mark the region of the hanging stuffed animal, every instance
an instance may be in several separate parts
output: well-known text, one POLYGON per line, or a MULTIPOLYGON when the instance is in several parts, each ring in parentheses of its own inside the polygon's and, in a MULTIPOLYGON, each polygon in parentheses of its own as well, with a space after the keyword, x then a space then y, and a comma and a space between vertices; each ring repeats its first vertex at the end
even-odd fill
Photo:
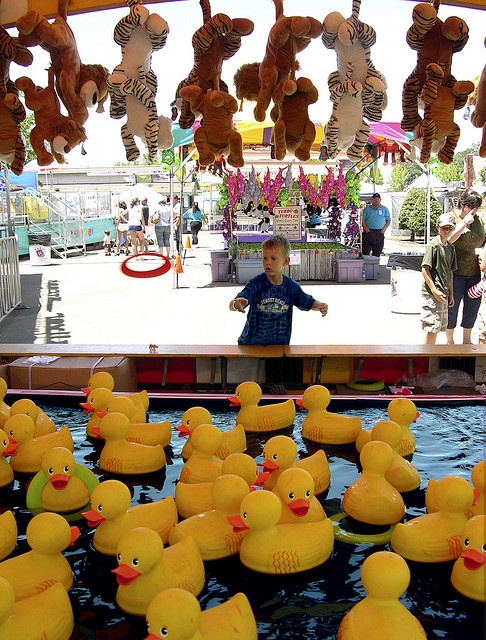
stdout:
POLYGON ((339 150, 345 151, 351 161, 357 161, 361 158, 370 130, 368 121, 377 122, 381 120, 383 111, 387 103, 385 78, 376 69, 370 59, 370 48, 376 43, 376 32, 371 26, 359 20, 360 0, 353 0, 352 14, 347 20, 338 12, 330 12, 323 21, 322 41, 325 47, 336 51, 338 67, 328 78, 328 84, 333 111, 325 131, 328 157, 335 158, 339 150))
POLYGON ((70 117, 62 115, 60 103, 54 87, 54 71, 51 66, 48 73, 48 86, 43 89, 37 88, 29 77, 22 76, 15 81, 16 88, 24 93, 26 107, 34 112, 35 124, 30 133, 30 141, 37 158, 38 166, 46 166, 52 163, 54 159, 60 164, 65 162, 65 155, 75 147, 86 140, 85 128, 70 117), (45 141, 50 145, 50 152, 46 149, 45 141))
POLYGON ((147 145, 149 161, 153 162, 156 158, 159 149, 169 149, 173 146, 172 120, 163 116, 158 116, 155 99, 157 88, 157 79, 151 68, 152 51, 162 49, 165 45, 169 29, 165 20, 156 13, 152 13, 136 0, 126 0, 130 10, 129 15, 121 19, 117 24, 114 31, 114 40, 122 48, 122 60, 107 80, 111 100, 110 105, 110 116, 117 120, 127 115, 127 121, 122 127, 121 132, 127 160, 132 161, 139 157, 140 152, 135 141, 136 135, 147 145))
POLYGON ((383 158, 383 163, 386 167, 390 162, 392 166, 396 166, 396 157, 400 150, 398 143, 394 140, 387 138, 380 143, 379 148, 380 154, 383 158))
POLYGON ((238 110, 238 105, 234 97, 227 93, 216 90, 205 92, 197 85, 190 85, 179 90, 181 97, 188 102, 192 111, 202 115, 202 125, 195 130, 194 139, 199 155, 199 166, 204 168, 214 163, 218 157, 228 152, 227 161, 231 166, 238 168, 244 165, 241 134, 233 126, 233 115, 238 110))
POLYGON ((425 106, 424 111, 424 117, 416 127, 414 133, 413 145, 421 149, 420 161, 424 163, 428 162, 432 151, 437 151, 439 161, 445 164, 450 164, 453 159, 455 149, 460 136, 460 128, 454 121, 454 111, 464 107, 470 94, 474 89, 474 84, 470 81, 455 82, 450 88, 442 84, 443 76, 443 69, 437 64, 432 63, 427 66, 426 73, 426 79, 421 94, 421 98, 425 106))
POLYGON ((315 139, 315 125, 310 119, 308 113, 308 106, 316 102, 318 98, 318 91, 309 78, 301 77, 295 81, 287 80, 278 84, 272 95, 273 102, 278 108, 278 117, 273 128, 273 142, 275 146, 275 158, 280 161, 285 158, 287 151, 294 153, 295 157, 303 162, 310 159, 310 151, 315 139))
POLYGON ((462 50, 468 41, 469 33, 467 24, 461 19, 457 17, 449 17, 443 22, 439 19, 437 14, 440 4, 440 0, 434 0, 433 4, 419 3, 414 7, 412 17, 413 23, 407 32, 406 39, 407 43, 412 49, 417 51, 417 63, 415 68, 405 81, 402 93, 402 109, 403 117, 400 125, 404 131, 414 132, 416 126, 420 124, 421 118, 418 109, 419 98, 426 80, 427 70, 428 65, 432 63, 439 65, 443 71, 441 84, 451 88, 456 81, 451 72, 452 58, 453 54, 462 50))
POLYGON ((192 44, 194 51, 194 65, 187 78, 180 83, 176 92, 176 99, 173 104, 179 106, 180 110, 179 125, 181 129, 188 129, 194 124, 195 116, 187 103, 181 99, 180 89, 190 85, 196 84, 205 92, 212 89, 228 92, 228 87, 221 77, 223 61, 230 59, 241 48, 241 37, 252 33, 255 25, 251 20, 244 18, 238 18, 232 19, 224 13, 219 13, 212 17, 209 0, 200 0, 204 24, 194 34, 192 38, 192 44))
POLYGON ((106 80, 109 71, 99 64, 87 65, 81 63, 74 35, 67 22, 67 7, 70 0, 58 0, 58 13, 53 23, 49 23, 45 17, 37 11, 33 10, 26 13, 17 20, 16 25, 19 32, 19 41, 28 47, 39 45, 49 53, 51 58, 51 64, 55 74, 55 83, 58 96, 66 108, 70 117, 80 125, 84 124, 88 118, 88 108, 98 104, 97 112, 102 112, 104 102, 108 95, 106 80))
POLYGON ((18 91, 8 75, 11 61, 23 66, 27 66, 31 64, 33 58, 31 52, 19 43, 18 39, 11 37, 4 28, 0 26, 0 160, 8 164, 14 174, 20 175, 23 170, 26 155, 25 144, 22 134, 20 124, 26 117, 25 109, 18 97, 18 91))
MULTIPOLYGON (((479 152, 479 156, 486 159, 486 65, 485 65, 478 82, 475 103, 475 109, 471 116, 471 123, 478 128, 482 128, 482 137, 479 152)), ((486 38, 485 40, 485 46, 486 44, 486 38)))

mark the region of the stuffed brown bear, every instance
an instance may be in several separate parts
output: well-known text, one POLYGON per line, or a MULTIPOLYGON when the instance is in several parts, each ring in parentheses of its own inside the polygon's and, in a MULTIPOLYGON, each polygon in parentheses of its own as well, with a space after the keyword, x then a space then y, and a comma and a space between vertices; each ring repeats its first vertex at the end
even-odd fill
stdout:
MULTIPOLYGON (((486 158, 486 65, 485 65, 478 82, 475 103, 475 109, 471 116, 471 121, 474 126, 478 128, 482 128, 482 137, 479 150, 480 157, 486 158)), ((486 44, 486 38, 485 40, 485 46, 486 44)))

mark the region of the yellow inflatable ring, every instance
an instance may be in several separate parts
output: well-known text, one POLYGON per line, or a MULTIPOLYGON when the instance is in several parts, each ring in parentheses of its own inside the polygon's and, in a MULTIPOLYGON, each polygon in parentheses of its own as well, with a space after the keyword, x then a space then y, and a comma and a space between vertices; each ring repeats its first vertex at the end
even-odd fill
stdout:
POLYGON ((347 383, 346 386, 351 389, 355 390, 368 391, 379 391, 384 389, 385 385, 384 381, 376 379, 370 378, 358 378, 347 383))
MULTIPOLYGON (((42 505, 41 498, 42 491, 49 481, 43 472, 39 471, 32 480, 29 485, 26 496, 26 505, 30 512, 34 515, 47 511, 42 505)), ((74 475, 83 481, 87 487, 90 495, 94 489, 99 483, 97 476, 89 469, 77 463, 74 475)), ((82 513, 89 507, 89 503, 81 509, 75 512, 59 513, 69 522, 80 520, 83 518, 82 513)))
POLYGON ((341 512, 330 516, 330 519, 333 525, 334 536, 336 540, 344 543, 356 545, 361 544, 384 545, 390 541, 395 525, 393 525, 384 532, 375 534, 360 534, 347 531, 340 526, 341 520, 346 517, 345 513, 341 512))

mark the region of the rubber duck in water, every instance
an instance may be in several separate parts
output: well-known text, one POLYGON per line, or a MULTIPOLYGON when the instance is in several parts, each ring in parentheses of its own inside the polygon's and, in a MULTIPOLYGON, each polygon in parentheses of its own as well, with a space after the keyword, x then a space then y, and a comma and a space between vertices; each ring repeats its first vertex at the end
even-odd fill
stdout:
POLYGON ((147 423, 147 417, 145 409, 142 403, 136 405, 129 396, 119 395, 113 395, 108 404, 105 410, 107 412, 120 412, 126 414, 132 424, 147 423))
POLYGON ((94 427, 99 427, 101 420, 100 412, 105 412, 109 403, 114 397, 112 392, 109 388, 99 387, 89 392, 85 402, 81 402, 79 405, 83 410, 83 414, 91 414, 86 425, 86 433, 88 437, 95 438, 97 437, 94 431, 94 427))
MULTIPOLYGON (((114 396, 110 401, 105 411, 100 411, 96 413, 101 419, 106 415, 114 413, 121 414, 127 417, 130 423, 126 439, 127 441, 152 446, 159 444, 163 447, 167 446, 170 442, 172 431, 170 421, 166 420, 161 422, 153 423, 143 421, 135 422, 131 410, 134 406, 132 401, 128 398, 124 396, 114 396)), ((140 403, 139 407, 143 408, 140 403)))
POLYGON ((159 535, 153 530, 143 527, 139 527, 131 530, 123 535, 118 545, 117 553, 118 567, 112 571, 116 576, 118 584, 116 599, 118 606, 124 611, 133 615, 144 616, 151 601, 160 591, 173 587, 184 588, 196 596, 202 591, 205 579, 205 569, 199 550, 193 538, 189 536, 177 543, 164 549, 163 543, 159 535))
POLYGON ((468 520, 461 533, 461 553, 459 557, 455 562, 452 569, 451 582, 454 588, 463 595, 471 599, 484 603, 486 602, 486 515, 479 515, 468 520))
MULTIPOLYGON (((175 489, 175 500, 178 512, 182 518, 188 518, 203 512, 210 511, 213 507, 212 492, 213 482, 204 482, 193 484, 178 482, 175 489)), ((221 468, 221 475, 232 474, 239 476, 244 479, 247 484, 251 489, 254 486, 262 487, 270 474, 266 472, 259 472, 257 464, 254 458, 247 454, 243 453, 233 453, 223 460, 221 468)))
POLYGON ((471 508, 466 515, 468 518, 480 515, 486 515, 486 460, 480 460, 473 468, 471 472, 471 479, 474 489, 474 502, 471 508))
POLYGON ((238 553, 245 533, 235 532, 228 520, 228 516, 234 516, 239 514, 240 505, 243 498, 251 492, 247 483, 241 477, 231 474, 222 475, 213 482, 212 489, 212 501, 214 506, 212 510, 190 517, 175 525, 170 532, 169 539, 169 544, 173 545, 189 535, 193 537, 199 549, 203 561, 225 558, 238 553))
POLYGON ((2 560, 12 553, 16 546, 18 533, 17 525, 14 514, 10 509, 0 514, 0 560, 2 560))
MULTIPOLYGON (((402 429, 398 423, 388 420, 381 420, 376 423, 371 431, 371 440, 385 442, 390 445, 394 452, 394 457, 392 465, 385 473, 385 479, 401 493, 407 492, 417 489, 420 485, 421 480, 420 475, 416 468, 407 460, 400 455, 397 451, 402 441, 402 429)), ((359 452, 361 451, 360 445, 357 441, 356 446, 359 452)))
POLYGON ((326 408, 329 406, 331 397, 328 389, 321 385, 312 385, 305 390, 302 399, 296 400, 297 405, 309 411, 302 424, 302 433, 303 437, 314 442, 332 445, 341 445, 355 442, 362 428, 361 419, 357 416, 350 417, 329 412, 326 408))
POLYGON ((118 542, 123 535, 132 528, 143 526, 154 530, 160 537, 164 544, 168 543, 170 530, 178 521, 178 517, 175 502, 172 496, 167 496, 158 502, 148 503, 131 506, 131 494, 129 488, 122 481, 111 479, 102 482, 94 489, 91 495, 91 509, 83 514, 89 525, 96 528, 93 538, 93 545, 96 550, 103 554, 112 556, 116 555, 118 542))
POLYGON ((280 499, 271 491, 262 490, 249 493, 242 501, 239 516, 228 518, 236 531, 250 530, 240 546, 240 560, 247 567, 255 571, 267 574, 294 574, 318 566, 327 560, 332 552, 334 540, 332 522, 327 518, 323 521, 298 524, 277 524, 282 514, 282 505, 280 499))
POLYGON ((222 440, 222 433, 216 426, 208 424, 203 424, 195 428, 191 436, 193 452, 182 468, 180 474, 180 482, 190 484, 194 484, 204 482, 211 482, 221 475, 222 471, 222 460, 214 455, 216 451, 220 448, 222 440))
POLYGON ((241 407, 236 417, 236 424, 242 424, 245 430, 249 432, 268 432, 283 429, 292 425, 294 421, 296 413, 296 407, 294 401, 291 399, 281 402, 260 406, 259 403, 262 397, 262 389, 258 383, 251 381, 246 381, 237 386, 235 391, 235 395, 229 398, 232 406, 239 406, 241 407))
MULTIPOLYGON (((181 455, 184 460, 188 459, 192 453, 192 445, 191 436, 194 429, 201 424, 212 424, 212 417, 210 413, 206 408, 196 406, 186 410, 183 415, 181 421, 181 425, 174 427, 179 433, 179 437, 189 436, 183 447, 181 455)), ((245 429, 242 424, 237 424, 234 428, 227 431, 222 431, 222 443, 220 448, 215 452, 214 456, 224 459, 230 454, 244 452, 247 446, 245 429)))
POLYGON ((302 468, 309 472, 313 479, 314 483, 314 495, 318 495, 328 489, 330 482, 330 469, 326 454, 323 450, 319 450, 310 456, 296 460, 297 454, 297 445, 291 437, 282 435, 277 435, 269 439, 264 446, 263 453, 264 460, 262 464, 263 470, 270 473, 268 480, 264 483, 264 488, 270 490, 274 489, 280 475, 284 470, 295 467, 302 468))
POLYGON ((466 479, 456 476, 444 476, 437 483, 435 500, 438 508, 437 512, 425 514, 399 524, 395 527, 390 541, 392 549, 406 559, 418 562, 430 563, 445 562, 458 558, 461 552, 460 536, 467 520, 466 511, 471 507, 474 497, 473 488, 466 479))
POLYGON ((308 472, 303 469, 297 468, 287 469, 280 474, 276 486, 273 491, 279 498, 282 504, 282 515, 277 524, 295 523, 316 522, 326 519, 326 514, 319 500, 314 495, 314 481, 308 472))
POLYGON ((2 427, 6 420, 10 415, 10 407, 5 401, 5 397, 8 391, 8 386, 4 378, 0 378, 0 427, 2 427))
POLYGON ((100 435, 105 441, 103 448, 100 453, 99 464, 100 468, 110 473, 130 475, 149 473, 162 469, 166 463, 165 451, 161 445, 150 446, 127 441, 126 437, 130 428, 129 419, 123 414, 114 412, 106 415, 101 421, 99 427, 93 427, 94 435, 100 435))
POLYGON ((257 640, 258 636, 255 618, 251 607, 246 595, 240 592, 221 604, 202 612, 198 599, 186 590, 174 588, 163 591, 153 598, 147 610, 146 617, 149 634, 145 640, 162 640, 167 637, 173 640, 226 640, 233 638, 240 640, 257 640))
POLYGON ((391 400, 388 406, 387 411, 389 419, 399 424, 402 429, 402 440, 397 450, 400 455, 405 456, 409 455, 414 452, 416 448, 416 444, 414 435, 410 428, 411 423, 416 421, 420 415, 413 401, 408 398, 402 397, 391 400))
POLYGON ((372 441, 364 445, 360 455, 362 470, 361 474, 353 484, 346 489, 342 501, 343 511, 349 516, 360 522, 375 525, 389 525, 397 523, 405 516, 405 506, 400 492, 386 480, 385 473, 391 468, 394 458, 394 452, 388 443, 380 441, 372 441))
MULTIPOLYGON (((103 371, 99 371, 92 374, 89 379, 87 387, 82 388, 81 391, 87 395, 94 389, 102 387, 114 392, 115 385, 115 381, 113 377, 109 372, 103 371)), ((146 412, 149 410, 149 397, 146 390, 142 390, 134 393, 123 394, 129 396, 136 405, 140 403, 142 404, 146 412)))
POLYGON ((57 582, 61 582, 67 590, 71 589, 73 582, 73 575, 70 564, 62 555, 62 551, 79 539, 80 531, 78 527, 69 525, 67 521, 59 514, 46 512, 34 516, 29 522, 26 529, 26 540, 32 550, 0 562, 0 576, 6 579, 14 589, 16 601, 29 598, 57 582))
POLYGON ((53 447, 43 454, 41 460, 41 469, 29 484, 26 497, 27 506, 34 515, 43 511, 50 511, 71 516, 70 520, 82 517, 80 511, 89 505, 91 492, 99 484, 99 480, 91 470, 77 463, 72 452, 63 447, 53 447))
POLYGON ((10 409, 10 416, 21 414, 29 415, 33 419, 35 427, 34 432, 34 437, 36 438, 56 431, 56 426, 51 418, 34 402, 30 399, 26 398, 22 398, 13 403, 10 409))
POLYGON ((364 561, 361 568, 361 581, 367 593, 366 597, 355 605, 344 617, 341 622, 338 633, 338 640, 368 640, 372 638, 378 640, 426 640, 427 636, 422 626, 416 617, 399 601, 399 597, 403 594, 410 584, 410 571, 406 562, 402 557, 389 551, 378 551, 367 557, 364 561))
POLYGON ((44 452, 53 447, 64 447, 74 452, 74 444, 73 439, 68 427, 64 426, 54 432, 35 438, 34 433, 35 427, 33 419, 29 416, 25 414, 17 414, 9 418, 4 425, 4 430, 7 434, 11 445, 16 449, 10 453, 10 464, 15 472, 28 473, 37 473, 41 468, 41 460, 44 452))
POLYGON ((67 640, 71 638, 74 626, 74 617, 69 596, 62 583, 55 583, 47 589, 21 601, 15 601, 15 594, 13 588, 7 580, 0 578, 0 640, 11 640, 15 639, 32 640, 39 638, 46 640, 67 640))
POLYGON ((0 487, 5 487, 14 481, 14 472, 12 467, 5 458, 9 457, 13 451, 14 452, 16 448, 10 442, 9 438, 3 429, 0 429, 0 487))

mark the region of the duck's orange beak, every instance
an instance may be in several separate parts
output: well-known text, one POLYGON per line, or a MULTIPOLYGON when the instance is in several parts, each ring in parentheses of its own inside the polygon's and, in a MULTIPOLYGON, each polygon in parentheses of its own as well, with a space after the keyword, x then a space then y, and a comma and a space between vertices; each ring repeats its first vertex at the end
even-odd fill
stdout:
POLYGON ((241 406, 241 403, 237 396, 233 395, 233 396, 228 397, 228 401, 230 402, 230 406, 241 406))
POLYGON ((270 474, 276 471, 280 468, 279 465, 270 460, 266 459, 262 463, 258 463, 257 462, 258 466, 262 466, 264 470, 270 474))
POLYGON ((190 436, 192 432, 189 429, 186 425, 178 425, 173 428, 179 432, 178 435, 179 438, 190 436))
POLYGON ((70 476, 63 474, 56 474, 50 478, 49 481, 53 488, 57 490, 62 490, 66 488, 70 480, 70 476))
POLYGON ((304 499, 298 499, 288 503, 289 508, 292 510, 293 514, 300 517, 304 516, 308 513, 310 506, 309 501, 304 499))
POLYGON ((154 634, 151 633, 147 636, 146 636, 145 640, 160 640, 160 637, 154 634))
POLYGON ((420 416, 420 412, 417 411, 416 414, 414 421, 415 422, 420 416))
POLYGON ((481 568, 486 562, 486 556, 480 553, 474 549, 467 549, 461 554, 461 558, 463 558, 465 568, 469 570, 477 570, 481 568))
POLYGON ((89 387, 85 387, 80 389, 82 393, 83 392, 86 396, 87 395, 91 392, 91 388, 89 387))
POLYGON ((233 532, 235 533, 239 533, 247 530, 248 528, 239 514, 234 516, 227 516, 227 519, 230 524, 233 528, 233 532))
POLYGON ((100 418, 106 417, 107 413, 106 411, 100 411, 98 412, 97 410, 96 415, 100 418))
POLYGON ((140 573, 132 568, 125 564, 121 564, 116 568, 110 571, 115 574, 116 574, 116 578, 119 585, 123 586, 127 586, 140 576, 140 573))
POLYGON ((84 414, 89 413, 94 413, 95 411, 94 407, 89 403, 79 403, 79 405, 83 410, 83 412, 84 414))
POLYGON ((91 527, 95 527, 105 520, 105 519, 99 512, 94 509, 90 509, 90 510, 81 514, 86 519, 89 526, 91 527))
POLYGON ((13 439, 9 437, 9 442, 6 448, 3 453, 4 457, 11 456, 15 456, 19 445, 19 443, 13 439))
POLYGON ((302 398, 298 398, 294 400, 298 408, 300 409, 304 408, 303 401, 303 399, 302 398))
POLYGON ((474 487, 473 498, 473 506, 475 506, 480 498, 481 494, 480 490, 478 488, 474 487))
POLYGON ((91 429, 92 432, 96 438, 101 438, 100 428, 99 425, 94 425, 91 429))
POLYGON ((71 536, 69 546, 73 546, 75 542, 79 539, 80 535, 80 528, 77 526, 71 526, 70 528, 71 532, 71 536))
POLYGON ((254 484, 254 485, 262 488, 269 478, 271 474, 267 471, 263 471, 265 472, 259 472, 259 473, 254 484))

